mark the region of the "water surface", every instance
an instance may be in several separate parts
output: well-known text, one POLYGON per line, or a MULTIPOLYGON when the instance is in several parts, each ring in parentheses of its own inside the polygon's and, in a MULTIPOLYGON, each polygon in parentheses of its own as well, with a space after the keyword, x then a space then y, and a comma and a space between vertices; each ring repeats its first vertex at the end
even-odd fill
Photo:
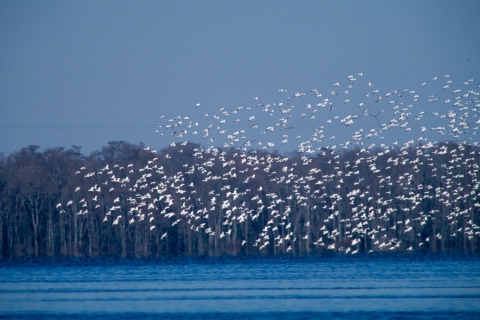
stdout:
POLYGON ((0 263, 0 314, 7 317, 84 318, 159 318, 256 318, 273 319, 285 318, 296 319, 319 318, 368 319, 400 318, 421 319, 437 318, 450 319, 454 318, 480 319, 480 258, 476 256, 417 256, 390 255, 382 256, 367 256, 350 257, 340 256, 332 257, 226 258, 155 260, 87 259, 41 260, 5 260, 0 263))

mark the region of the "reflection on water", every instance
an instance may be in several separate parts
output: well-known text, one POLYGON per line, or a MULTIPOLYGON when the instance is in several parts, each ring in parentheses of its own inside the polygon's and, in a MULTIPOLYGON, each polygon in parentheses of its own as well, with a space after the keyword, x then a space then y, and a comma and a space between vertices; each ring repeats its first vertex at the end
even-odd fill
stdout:
POLYGON ((340 257, 207 259, 149 260, 70 260, 6 261, 0 262, 0 315, 29 318, 33 315, 47 318, 78 317, 145 318, 162 316, 168 318, 272 318, 340 318, 349 319, 396 318, 480 318, 480 258, 475 256, 462 257, 442 256, 374 256, 344 257, 340 257))

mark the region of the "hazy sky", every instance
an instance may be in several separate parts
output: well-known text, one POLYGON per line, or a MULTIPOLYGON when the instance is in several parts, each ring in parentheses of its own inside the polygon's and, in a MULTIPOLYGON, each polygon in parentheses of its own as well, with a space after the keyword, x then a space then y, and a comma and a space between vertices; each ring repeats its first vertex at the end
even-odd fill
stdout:
POLYGON ((161 123, 159 117, 165 114, 169 118, 179 115, 201 120, 206 112, 213 114, 223 107, 230 110, 240 106, 256 108, 258 102, 266 103, 282 96, 278 89, 288 88, 288 93, 307 92, 315 88, 327 93, 333 90, 332 84, 338 81, 346 83, 346 76, 364 72, 363 81, 371 81, 385 90, 419 87, 422 82, 448 74, 459 83, 473 77, 476 89, 480 79, 480 1, 9 1, 1 0, 0 6, 0 152, 7 154, 33 144, 43 148, 81 146, 85 155, 114 140, 145 144, 157 149, 165 147, 172 138, 153 133, 161 123))

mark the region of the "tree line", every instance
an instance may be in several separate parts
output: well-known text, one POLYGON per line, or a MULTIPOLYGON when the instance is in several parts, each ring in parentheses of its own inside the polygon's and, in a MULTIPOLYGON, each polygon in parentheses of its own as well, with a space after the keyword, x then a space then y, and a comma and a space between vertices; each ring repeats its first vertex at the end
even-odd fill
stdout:
POLYGON ((152 257, 167 256, 313 254, 331 252, 346 253, 423 251, 444 252, 479 252, 480 182, 477 177, 480 160, 480 148, 476 145, 449 142, 423 145, 407 144, 398 148, 377 147, 345 149, 341 151, 324 148, 320 153, 309 156, 297 153, 282 155, 277 152, 202 147, 193 143, 175 144, 158 151, 122 141, 113 141, 85 157, 79 147, 42 149, 35 145, 0 157, 0 258, 85 256, 152 257))

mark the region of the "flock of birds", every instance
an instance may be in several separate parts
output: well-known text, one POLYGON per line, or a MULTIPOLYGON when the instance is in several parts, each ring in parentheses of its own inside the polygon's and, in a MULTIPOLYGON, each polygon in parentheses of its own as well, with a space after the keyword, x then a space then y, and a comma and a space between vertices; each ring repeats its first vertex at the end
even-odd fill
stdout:
MULTIPOLYGON (((420 141, 428 140, 429 132, 434 133, 444 139, 463 139, 473 140, 480 125, 476 103, 478 84, 474 85, 474 79, 467 79, 456 85, 449 75, 433 78, 420 84, 420 88, 413 90, 406 88, 383 92, 375 86, 372 81, 361 81, 364 73, 360 73, 356 76, 349 75, 344 83, 336 82, 324 93, 315 88, 309 92, 296 92, 292 95, 285 89, 277 90, 284 96, 284 101, 262 103, 259 97, 253 97, 254 103, 250 106, 241 106, 228 110, 222 107, 216 112, 207 109, 203 119, 192 120, 189 116, 161 117, 162 123, 155 132, 159 135, 173 137, 172 146, 183 140, 197 141, 223 148, 238 148, 244 151, 252 148, 267 149, 291 149, 307 153, 321 152, 322 148, 347 148, 352 145, 361 146, 374 140, 382 142, 389 135, 398 135, 406 141, 414 137, 420 141), (428 89, 432 90, 435 94, 428 93, 428 89), (310 135, 306 131, 311 128, 310 135), (436 123, 435 127, 428 124, 436 123), (344 140, 340 140, 340 133, 344 140)), ((195 108, 206 108, 199 102, 195 108)))
POLYGON ((148 223, 148 230, 166 242, 172 230, 180 226, 221 245, 222 241, 238 242, 238 246, 265 252, 289 252, 304 248, 308 251, 315 247, 355 254, 364 250, 416 250, 432 240, 442 238, 443 233, 435 232, 431 235, 420 232, 426 224, 435 225, 440 210, 447 218, 448 232, 451 237, 461 236, 470 241, 480 236, 480 227, 476 224, 480 209, 480 182, 477 178, 480 155, 476 136, 480 123, 479 85, 469 78, 456 84, 448 75, 432 78, 420 84, 418 89, 399 89, 383 92, 360 73, 335 83, 323 93, 318 90, 290 94, 286 88, 278 90, 284 101, 265 103, 255 96, 251 106, 210 110, 199 102, 192 109, 205 109, 202 119, 192 119, 188 116, 162 117, 156 133, 172 140, 163 151, 151 150, 151 157, 146 164, 107 164, 101 169, 82 168, 76 172, 85 178, 75 191, 79 198, 57 205, 58 210, 73 209, 78 216, 100 211, 104 214, 103 223, 126 226, 141 222, 148 223), (275 151, 278 147, 287 148, 296 143, 290 156, 284 156, 275 151), (171 164, 180 162, 182 170, 173 173, 171 164), (195 140, 211 146, 203 147, 190 141, 195 140), (391 190, 404 190, 401 195, 391 190), (420 177, 419 172, 429 175, 420 177), (433 93, 422 93, 431 89, 433 93))

